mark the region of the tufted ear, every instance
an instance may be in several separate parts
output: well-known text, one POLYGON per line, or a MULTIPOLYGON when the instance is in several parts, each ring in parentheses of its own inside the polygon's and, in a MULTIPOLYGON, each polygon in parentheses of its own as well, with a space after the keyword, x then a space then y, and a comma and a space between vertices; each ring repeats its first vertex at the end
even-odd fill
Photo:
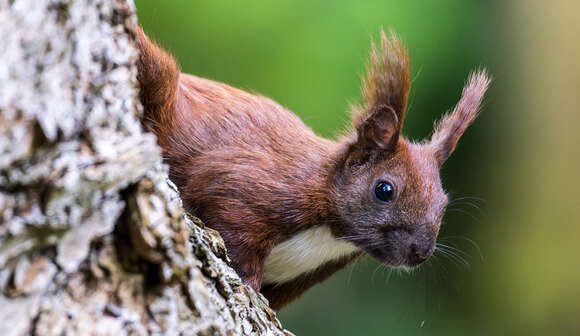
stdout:
POLYGON ((381 39, 379 49, 372 40, 371 43, 372 48, 369 61, 366 67, 366 75, 363 79, 361 87, 363 98, 363 105, 353 107, 352 122, 358 133, 358 142, 364 146, 373 146, 378 149, 388 150, 393 149, 397 142, 403 124, 410 85, 409 74, 409 62, 407 50, 397 37, 391 32, 389 37, 381 30, 381 39))
POLYGON ((395 111, 390 107, 385 105, 377 107, 376 111, 370 113, 362 123, 358 126, 357 131, 358 136, 357 143, 360 147, 368 149, 374 149, 392 151, 396 146, 399 134, 399 121, 395 111))
POLYGON ((451 113, 443 117, 437 124, 429 145, 433 150, 437 162, 442 165, 454 150, 461 136, 469 125, 474 121, 478 114, 482 100, 491 80, 484 69, 472 73, 469 78, 463 90, 460 100, 451 113))

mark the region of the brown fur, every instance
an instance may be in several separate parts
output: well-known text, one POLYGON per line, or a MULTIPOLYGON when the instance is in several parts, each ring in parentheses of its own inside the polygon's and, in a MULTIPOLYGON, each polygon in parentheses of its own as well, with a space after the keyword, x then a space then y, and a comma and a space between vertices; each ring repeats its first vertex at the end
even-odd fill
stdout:
POLYGON ((154 44, 139 30, 137 44, 141 52, 139 79, 142 87, 141 98, 145 108, 144 125, 158 136, 165 160, 170 165, 170 177, 178 187, 186 209, 200 217, 207 225, 219 231, 224 239, 233 266, 247 285, 262 291, 277 310, 357 257, 359 252, 322 265, 315 271, 282 284, 262 284, 264 261, 273 247, 301 231, 316 225, 328 225, 336 238, 348 240, 364 251, 390 265, 415 265, 425 260, 432 252, 447 199, 439 180, 439 167, 452 151, 464 130, 474 118, 488 82, 483 72, 473 75, 456 109, 440 123, 430 144, 412 144, 400 135, 403 123, 409 90, 409 64, 406 49, 393 34, 389 40, 382 31, 380 50, 373 45, 366 78, 363 82, 364 105, 353 108, 353 132, 336 142, 316 136, 296 115, 267 98, 250 94, 220 83, 180 73, 174 59, 154 44), (389 181, 395 187, 396 197, 386 205, 373 198, 374 185, 381 180, 389 181))
MULTIPOLYGON (((138 62, 138 73, 137 78, 141 86, 140 97, 142 103, 145 108, 144 113, 143 122, 148 129, 158 134, 164 134, 165 131, 170 132, 171 127, 167 127, 173 124, 174 113, 167 113, 175 110, 177 88, 180 70, 174 58, 156 45, 150 41, 139 25, 136 30, 137 39, 136 41, 140 54, 138 62)), ((162 148, 166 147, 164 142, 165 137, 159 135, 158 139, 162 148)))

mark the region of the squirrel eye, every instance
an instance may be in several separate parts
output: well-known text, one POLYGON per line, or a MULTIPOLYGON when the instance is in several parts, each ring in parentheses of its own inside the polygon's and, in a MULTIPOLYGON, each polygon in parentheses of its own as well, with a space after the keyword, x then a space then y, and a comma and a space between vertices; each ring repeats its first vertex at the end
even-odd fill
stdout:
POLYGON ((395 190, 392 184, 388 182, 384 181, 380 181, 376 184, 374 192, 376 197, 379 201, 387 203, 388 202, 392 201, 395 195, 395 190))

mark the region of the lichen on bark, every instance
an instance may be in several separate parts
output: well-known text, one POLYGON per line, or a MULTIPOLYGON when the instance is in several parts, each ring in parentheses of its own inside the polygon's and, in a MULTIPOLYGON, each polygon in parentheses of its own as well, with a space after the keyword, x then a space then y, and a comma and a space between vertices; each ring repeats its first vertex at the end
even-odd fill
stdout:
POLYGON ((262 296, 243 284, 227 262, 227 255, 219 234, 204 227, 199 220, 184 213, 175 187, 167 179, 167 168, 163 165, 154 135, 141 131, 136 72, 136 51, 132 44, 136 19, 132 0, 0 0, 0 44, 4 50, 0 55, 0 140, 0 335, 42 334, 114 334, 287 335, 262 296))

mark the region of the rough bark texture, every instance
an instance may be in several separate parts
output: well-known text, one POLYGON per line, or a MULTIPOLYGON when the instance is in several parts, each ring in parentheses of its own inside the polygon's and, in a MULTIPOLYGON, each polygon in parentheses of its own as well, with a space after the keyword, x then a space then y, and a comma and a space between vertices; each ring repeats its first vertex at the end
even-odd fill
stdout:
POLYGON ((203 227, 199 220, 185 215, 174 187, 167 180, 167 170, 161 163, 160 152, 152 135, 142 131, 138 118, 140 111, 132 34, 136 20, 132 0, 0 0, 0 187, 0 335, 143 334, 150 333, 208 335, 287 335, 262 296, 244 285, 225 261, 226 253, 219 234, 203 227))

